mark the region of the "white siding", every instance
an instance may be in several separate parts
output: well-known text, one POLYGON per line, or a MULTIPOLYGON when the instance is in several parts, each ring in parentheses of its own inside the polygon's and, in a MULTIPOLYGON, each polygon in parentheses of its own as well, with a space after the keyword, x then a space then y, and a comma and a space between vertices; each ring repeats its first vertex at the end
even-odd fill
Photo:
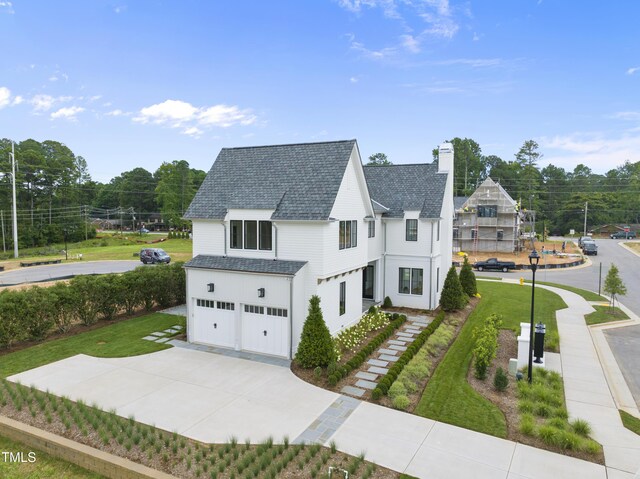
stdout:
POLYGON ((193 220, 192 228, 193 246, 193 257, 200 254, 207 255, 224 255, 224 228, 221 222, 217 221, 201 220, 193 220))
POLYGON ((332 335, 357 321, 362 315, 362 271, 358 270, 349 274, 342 275, 337 278, 333 278, 318 285, 317 292, 321 299, 321 306, 324 320, 332 335), (340 293, 340 282, 346 282, 346 309, 345 314, 339 315, 340 293))
POLYGON ((434 242, 436 238, 436 232, 433 228, 433 220, 419 219, 419 211, 406 211, 404 219, 393 219, 385 220, 387 230, 386 235, 386 254, 422 256, 433 254, 432 238, 434 242), (406 241, 406 219, 418 219, 418 232, 417 241, 406 241))
POLYGON ((375 214, 375 236, 372 238, 368 238, 368 224, 364 224, 367 229, 368 257, 368 261, 373 261, 381 257, 384 251, 383 236, 384 232, 381 218, 381 214, 375 214))
POLYGON ((386 255, 386 272, 385 276, 386 288, 385 294, 391 298, 393 305, 423 309, 433 309, 437 303, 434 296, 435 290, 435 286, 431 278, 435 278, 435 270, 436 266, 428 257, 419 257, 386 255), (399 292, 399 268, 418 268, 423 269, 423 295, 404 294, 399 292))

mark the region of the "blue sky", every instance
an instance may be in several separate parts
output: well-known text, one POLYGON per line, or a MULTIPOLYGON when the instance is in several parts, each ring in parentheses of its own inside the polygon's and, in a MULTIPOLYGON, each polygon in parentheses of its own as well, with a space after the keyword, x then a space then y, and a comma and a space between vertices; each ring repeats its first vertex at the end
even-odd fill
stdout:
POLYGON ((94 0, 90 1, 0 0, 0 40, 4 48, 0 68, 0 137, 61 141, 87 160, 92 177, 102 182, 139 165, 153 172, 164 161, 186 159, 193 167, 208 170, 222 147, 319 141, 357 138, 363 158, 382 151, 395 163, 431 162, 431 150, 443 140, 458 136, 476 139, 484 152, 510 160, 525 140, 536 139, 544 156, 539 165, 553 164, 569 169, 582 162, 600 173, 628 161, 640 161, 640 2, 494 0, 490 1, 405 0, 201 1, 94 0))

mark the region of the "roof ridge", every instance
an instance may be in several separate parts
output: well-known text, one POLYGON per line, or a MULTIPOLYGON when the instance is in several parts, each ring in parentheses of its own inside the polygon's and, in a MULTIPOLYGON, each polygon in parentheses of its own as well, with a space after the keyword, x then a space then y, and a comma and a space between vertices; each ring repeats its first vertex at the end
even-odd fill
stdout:
POLYGON ((391 167, 402 166, 432 166, 434 165, 433 161, 432 163, 404 163, 400 164, 382 165, 363 165, 364 167, 371 168, 391 167))
POLYGON ((229 150, 252 149, 263 148, 286 147, 297 146, 314 145, 333 144, 338 143, 342 143, 355 142, 357 139, 349 139, 347 140, 337 140, 317 142, 288 143, 283 144, 271 145, 241 146, 243 147, 223 147, 222 150, 229 150))

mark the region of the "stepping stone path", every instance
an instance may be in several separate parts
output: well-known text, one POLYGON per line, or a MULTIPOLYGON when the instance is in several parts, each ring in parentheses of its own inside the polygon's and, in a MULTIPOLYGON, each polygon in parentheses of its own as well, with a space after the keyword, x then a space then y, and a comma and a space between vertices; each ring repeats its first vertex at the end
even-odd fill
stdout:
POLYGON ((142 339, 159 343, 164 343, 168 342, 171 338, 170 336, 183 331, 183 328, 179 325, 175 325, 163 331, 150 333, 150 335, 143 338, 142 339))
MULTIPOLYGON (((353 384, 344 386, 340 392, 344 395, 357 397, 361 397, 369 390, 375 389, 379 380, 388 372, 390 365, 397 361, 407 347, 428 325, 431 321, 431 318, 423 317, 408 317, 406 322, 395 332, 394 336, 385 343, 389 346, 381 346, 371 357, 367 362, 369 366, 366 372, 357 372, 353 378, 353 384)), ((305 436, 308 430, 299 437, 305 436)))
MULTIPOLYGON (((322 444, 327 442, 330 438, 345 421, 358 406, 362 402, 349 396, 342 395, 336 400, 293 441, 293 444, 300 444, 304 442, 305 444, 316 443, 322 444)), ((354 390, 350 394, 356 396, 358 395, 357 388, 348 387, 354 390)), ((360 390, 360 394, 364 394, 364 390, 360 390)))

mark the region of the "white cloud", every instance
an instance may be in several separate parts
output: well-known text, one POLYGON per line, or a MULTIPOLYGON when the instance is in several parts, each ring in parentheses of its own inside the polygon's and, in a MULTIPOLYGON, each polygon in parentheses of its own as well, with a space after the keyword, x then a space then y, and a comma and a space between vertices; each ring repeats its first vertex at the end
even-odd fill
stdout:
POLYGON ((184 128, 183 133, 192 136, 198 136, 203 133, 202 128, 207 127, 219 127, 224 128, 239 125, 247 126, 255 123, 258 117, 249 109, 242 109, 237 106, 220 104, 207 107, 196 107, 187 102, 176 100, 167 100, 161 103, 142 108, 137 116, 133 118, 133 121, 144 124, 150 123, 168 126, 174 128, 184 128))
POLYGON ((628 74, 626 75, 632 75, 636 73, 638 71, 640 71, 640 67, 632 67, 628 69, 626 73, 628 74))
POLYGON ((95 95, 88 98, 89 103, 90 102, 94 102, 102 98, 102 95, 95 95))
POLYGON ((479 41, 481 37, 475 32, 474 31, 472 39, 474 42, 479 41))
POLYGON ((403 47, 407 50, 413 53, 417 53, 421 51, 420 44, 420 40, 410 34, 400 36, 402 43, 403 47))
POLYGON ((13 14, 16 12, 13 10, 13 6, 12 2, 8 1, 0 1, 0 13, 4 13, 13 14))
POLYGON ((354 77, 350 77, 350 82, 353 84, 358 83, 359 79, 358 77, 352 76, 354 77))
POLYGON ((617 112, 612 115, 609 116, 609 118, 632 121, 639 120, 640 120, 640 112, 636 111, 626 111, 622 112, 617 112))
POLYGON ((127 10, 127 6, 125 5, 120 5, 122 6, 118 6, 114 7, 113 11, 117 14, 119 14, 124 12, 127 10))
POLYGON ((601 132, 577 133, 566 135, 558 135, 550 138, 542 137, 539 142, 541 147, 547 150, 557 150, 555 151, 547 151, 545 157, 546 162, 572 170, 578 163, 589 164, 595 171, 604 172, 627 161, 635 162, 640 161, 640 129, 630 129, 621 133, 609 134, 601 132))
POLYGON ((51 109, 56 100, 55 98, 49 95, 43 94, 38 94, 31 98, 30 103, 34 106, 34 110, 38 112, 47 111, 51 109))
POLYGON ((129 115, 129 113, 126 113, 120 109, 116 109, 106 113, 106 116, 112 116, 116 117, 118 116, 129 115))
POLYGON ((14 97, 12 102, 12 106, 18 105, 24 102, 24 98, 22 96, 18 95, 14 97))
POLYGON ((55 74, 53 75, 47 79, 51 82, 54 82, 58 80, 58 78, 55 74))
POLYGON ((69 107, 64 107, 50 114, 51 119, 58 119, 60 118, 75 121, 77 115, 85 110, 85 108, 76 106, 69 107))
POLYGON ((452 59, 436 62, 436 64, 441 65, 462 65, 469 66, 475 68, 496 66, 501 64, 502 60, 498 58, 486 59, 467 59, 462 58, 458 59, 452 59))
POLYGON ((10 104, 11 93, 9 89, 5 87, 0 87, 0 109, 10 104))

